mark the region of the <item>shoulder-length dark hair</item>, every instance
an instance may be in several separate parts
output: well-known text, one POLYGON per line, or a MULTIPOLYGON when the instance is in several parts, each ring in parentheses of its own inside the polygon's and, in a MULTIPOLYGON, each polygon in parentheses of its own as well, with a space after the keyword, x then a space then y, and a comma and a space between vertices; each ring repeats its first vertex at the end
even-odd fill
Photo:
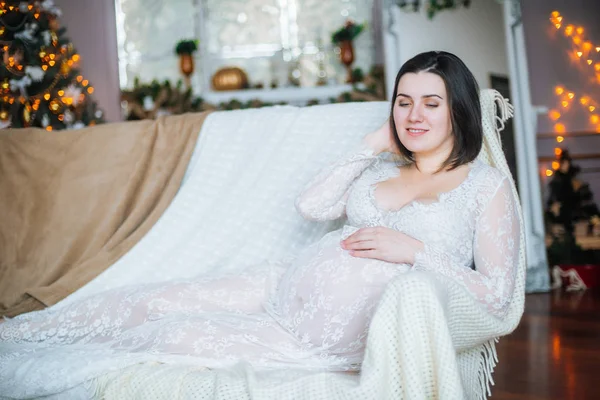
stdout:
POLYGON ((414 163, 414 155, 400 141, 397 132, 393 112, 398 92, 398 84, 403 75, 407 73, 429 72, 440 76, 444 81, 448 98, 454 142, 452 152, 442 165, 440 171, 446 169, 451 170, 475 160, 481 149, 483 139, 482 116, 480 104, 478 83, 469 69, 456 55, 442 51, 431 51, 419 54, 404 63, 397 75, 395 82, 390 114, 390 122, 395 142, 401 154, 408 160, 414 163))

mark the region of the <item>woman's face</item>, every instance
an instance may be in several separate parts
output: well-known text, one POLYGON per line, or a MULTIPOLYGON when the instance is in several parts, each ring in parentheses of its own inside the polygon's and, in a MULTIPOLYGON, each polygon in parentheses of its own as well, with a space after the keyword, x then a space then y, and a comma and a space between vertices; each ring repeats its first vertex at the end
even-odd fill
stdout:
POLYGON ((453 145, 452 126, 448 98, 444 82, 442 78, 435 74, 427 72, 407 73, 402 76, 398 84, 397 96, 394 105, 393 112, 398 138, 405 147, 415 155, 433 155, 437 154, 444 159, 451 153, 453 145))

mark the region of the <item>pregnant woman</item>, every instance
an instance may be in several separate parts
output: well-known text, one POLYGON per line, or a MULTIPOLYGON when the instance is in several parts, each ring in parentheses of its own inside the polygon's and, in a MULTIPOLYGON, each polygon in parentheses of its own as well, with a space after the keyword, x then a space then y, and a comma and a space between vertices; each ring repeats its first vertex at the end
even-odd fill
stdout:
POLYGON ((426 52, 406 62, 397 75, 389 120, 378 130, 365 136, 358 148, 318 174, 296 200, 298 211, 306 218, 320 221, 347 217, 346 225, 301 252, 290 263, 273 263, 254 267, 244 275, 199 277, 194 280, 121 288, 99 294, 66 306, 22 315, 0 323, 0 381, 23 387, 48 384, 89 368, 90 360, 77 354, 113 354, 114 362, 103 359, 106 369, 117 368, 123 357, 141 356, 163 362, 186 360, 193 364, 213 368, 227 367, 242 361, 257 367, 286 367, 342 371, 360 369, 370 322, 386 285, 398 275, 423 270, 436 274, 440 282, 459 283, 491 316, 502 317, 511 302, 519 253, 519 220, 509 178, 476 158, 482 148, 482 120, 477 82, 459 58, 446 52, 426 52), (43 373, 27 373, 26 361, 43 373), (60 361, 69 355, 69 363, 60 361))

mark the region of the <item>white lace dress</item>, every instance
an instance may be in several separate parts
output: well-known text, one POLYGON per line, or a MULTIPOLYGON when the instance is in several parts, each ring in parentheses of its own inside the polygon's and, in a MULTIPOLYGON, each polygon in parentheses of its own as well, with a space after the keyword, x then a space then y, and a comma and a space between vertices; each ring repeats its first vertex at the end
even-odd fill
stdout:
POLYGON ((480 161, 471 162, 467 178, 454 190, 440 195, 438 201, 429 203, 414 201, 399 210, 385 210, 378 206, 374 193, 377 183, 398 175, 400 171, 396 163, 374 156, 371 150, 361 148, 321 172, 296 201, 299 212, 308 219, 327 220, 347 216, 347 222, 342 229, 330 233, 295 257, 292 261, 260 265, 241 274, 114 289, 63 307, 25 314, 0 324, 0 395, 18 396, 52 394, 104 373, 141 361, 182 362, 212 368, 228 367, 239 362, 247 362, 259 369, 287 366, 328 370, 356 370, 360 368, 370 321, 386 284, 400 274, 416 270, 432 270, 442 278, 457 281, 491 314, 501 317, 508 307, 513 289, 519 251, 519 228, 514 199, 507 178, 497 170, 480 161), (405 233, 423 242, 426 248, 417 254, 414 266, 353 257, 340 247, 340 241, 359 227, 385 226, 405 233))

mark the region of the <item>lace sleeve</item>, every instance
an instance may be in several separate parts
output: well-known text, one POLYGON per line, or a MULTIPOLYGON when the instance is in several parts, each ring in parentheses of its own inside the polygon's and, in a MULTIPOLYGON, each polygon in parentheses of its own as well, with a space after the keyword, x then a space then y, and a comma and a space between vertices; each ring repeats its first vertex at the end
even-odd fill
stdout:
POLYGON ((508 180, 504 178, 477 221, 474 244, 474 256, 475 270, 463 266, 453 261, 451 255, 426 245, 423 251, 416 253, 414 269, 429 270, 441 274, 462 284, 491 313, 500 317, 506 312, 512 296, 519 259, 519 245, 520 225, 515 205, 517 201, 514 197, 508 180))
POLYGON ((336 219, 344 215, 346 202, 351 185, 360 174, 375 161, 377 157, 372 149, 363 145, 360 149, 341 159, 323 170, 312 179, 296 200, 296 207, 299 213, 305 218, 311 220, 323 221, 336 219))

